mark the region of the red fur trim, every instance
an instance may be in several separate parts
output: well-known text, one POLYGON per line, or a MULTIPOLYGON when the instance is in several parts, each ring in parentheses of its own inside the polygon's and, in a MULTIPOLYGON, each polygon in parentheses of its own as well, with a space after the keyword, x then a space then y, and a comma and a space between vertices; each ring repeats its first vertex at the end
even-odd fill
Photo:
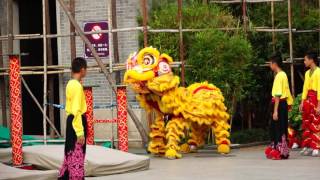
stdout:
POLYGON ((309 130, 305 130, 302 135, 303 138, 306 138, 310 136, 311 132, 309 130))
POLYGON ((220 143, 222 144, 229 145, 228 141, 226 140, 224 140, 220 143))
POLYGON ((201 86, 197 88, 193 91, 193 94, 195 94, 199 91, 204 89, 207 90, 215 90, 215 88, 211 88, 206 86, 201 86))
POLYGON ((313 149, 320 149, 320 147, 319 143, 317 143, 313 141, 311 142, 310 143, 310 147, 313 149))
POLYGON ((310 138, 315 142, 319 143, 320 141, 320 136, 319 136, 316 134, 311 134, 310 138))
POLYGON ((318 126, 316 125, 313 123, 312 123, 309 128, 310 128, 311 131, 315 133, 316 133, 320 132, 320 127, 316 127, 318 126))
POLYGON ((305 138, 307 139, 303 140, 302 145, 302 147, 309 147, 310 143, 312 139, 310 138, 305 138))

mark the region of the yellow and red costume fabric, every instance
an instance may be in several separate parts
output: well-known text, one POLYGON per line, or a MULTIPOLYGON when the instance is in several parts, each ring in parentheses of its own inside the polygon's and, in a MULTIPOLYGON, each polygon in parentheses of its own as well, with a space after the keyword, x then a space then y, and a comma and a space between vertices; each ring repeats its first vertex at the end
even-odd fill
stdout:
POLYGON ((305 75, 305 79, 302 96, 303 103, 302 124, 303 133, 302 138, 303 138, 302 145, 304 147, 315 149, 320 149, 320 116, 316 114, 316 109, 320 100, 320 68, 316 67, 312 73, 312 70, 308 70, 305 75))

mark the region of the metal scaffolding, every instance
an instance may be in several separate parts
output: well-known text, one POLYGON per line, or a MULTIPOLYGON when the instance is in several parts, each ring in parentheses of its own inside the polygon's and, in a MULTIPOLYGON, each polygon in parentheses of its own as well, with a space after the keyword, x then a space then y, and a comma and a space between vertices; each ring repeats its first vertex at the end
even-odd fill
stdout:
MULTIPOLYGON (((12 0, 7 0, 7 35, 0 35, 0 42, 6 41, 8 46, 8 52, 2 52, 1 43, 0 44, 0 57, 3 55, 9 55, 13 53, 13 40, 39 39, 43 39, 43 66, 27 66, 21 67, 21 75, 36 75, 43 74, 44 81, 43 88, 43 95, 44 103, 42 106, 43 120, 44 143, 47 139, 46 125, 49 118, 47 116, 47 99, 48 75, 55 74, 69 73, 71 67, 48 64, 48 55, 51 51, 48 45, 51 38, 70 38, 70 49, 72 59, 76 56, 75 36, 79 36, 91 51, 98 65, 89 66, 87 70, 102 73, 106 78, 110 86, 115 93, 116 89, 116 82, 120 83, 120 76, 119 71, 125 70, 125 64, 119 62, 119 56, 117 32, 139 31, 143 33, 144 46, 148 46, 148 33, 179 33, 179 51, 180 61, 173 64, 173 67, 181 67, 181 74, 182 84, 184 84, 184 72, 185 66, 183 36, 183 32, 191 32, 206 31, 211 29, 183 29, 182 19, 183 17, 182 11, 183 5, 183 0, 177 0, 178 14, 177 13, 179 29, 154 29, 148 26, 148 5, 147 0, 141 0, 141 9, 143 21, 143 26, 127 28, 117 28, 116 23, 116 0, 107 0, 108 12, 107 17, 109 22, 112 22, 112 26, 107 30, 92 32, 83 32, 75 19, 75 0, 69 0, 69 6, 68 8, 64 0, 56 0, 69 19, 70 23, 70 33, 66 34, 52 34, 48 32, 48 7, 48 0, 42 0, 43 34, 13 34, 13 17, 12 0), (111 48, 109 60, 109 63, 104 64, 99 56, 85 35, 90 34, 97 34, 99 33, 108 33, 111 48), (116 77, 117 81, 113 80, 112 73, 118 74, 116 77)), ((293 33, 309 33, 320 32, 320 26, 310 30, 298 30, 292 27, 291 0, 225 0, 215 1, 211 0, 206 2, 212 3, 227 4, 240 3, 242 7, 243 20, 244 24, 241 28, 237 27, 232 28, 218 27, 215 29, 225 31, 235 31, 243 28, 246 32, 250 31, 272 33, 272 38, 273 46, 275 43, 275 33, 278 32, 288 34, 289 44, 289 59, 284 62, 290 64, 291 80, 292 93, 294 94, 294 66, 295 62, 301 58, 293 58, 293 42, 292 37, 293 33), (257 27, 249 28, 246 10, 247 3, 271 3, 271 13, 272 27, 257 27), (288 10, 288 27, 281 29, 274 28, 274 8, 276 2, 287 2, 288 10)), ((135 124, 141 136, 144 143, 147 143, 148 137, 141 123, 128 105, 128 112, 135 124)), ((2 58, 0 58, 0 73, 1 97, 5 100, 3 77, 8 75, 8 68, 4 68, 2 62, 2 58)), ((5 103, 2 103, 2 109, 6 109, 5 103)), ((49 84, 52 83, 49 77, 49 84)), ((319 2, 319 11, 320 9, 320 0, 319 2)), ((3 112, 3 118, 6 118, 3 112)))

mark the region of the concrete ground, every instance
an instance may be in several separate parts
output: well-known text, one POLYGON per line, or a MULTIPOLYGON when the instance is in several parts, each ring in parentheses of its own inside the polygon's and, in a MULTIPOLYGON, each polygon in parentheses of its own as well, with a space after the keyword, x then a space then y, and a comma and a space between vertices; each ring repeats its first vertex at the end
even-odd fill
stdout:
POLYGON ((266 159, 264 155, 264 147, 260 146, 258 147, 238 149, 233 150, 231 154, 226 156, 219 155, 213 151, 203 151, 199 153, 186 155, 182 159, 176 160, 169 160, 162 158, 152 157, 151 162, 150 169, 145 171, 101 177, 88 178, 88 179, 97 180, 103 179, 104 180, 186 180, 190 179, 195 180, 264 180, 320 180, 320 157, 307 157, 299 155, 298 151, 292 151, 289 160, 280 160, 276 161, 266 159))

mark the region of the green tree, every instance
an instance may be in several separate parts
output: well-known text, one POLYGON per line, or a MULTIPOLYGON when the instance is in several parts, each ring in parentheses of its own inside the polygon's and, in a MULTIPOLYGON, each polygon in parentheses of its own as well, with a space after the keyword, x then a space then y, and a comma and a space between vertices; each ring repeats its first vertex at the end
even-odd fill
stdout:
MULTIPOLYGON (((185 57, 188 67, 186 70, 186 76, 187 84, 206 80, 218 86, 223 92, 226 98, 226 103, 229 109, 233 110, 237 102, 249 96, 252 89, 258 87, 251 70, 253 65, 253 53, 251 45, 246 39, 242 31, 221 31, 212 29, 219 27, 236 27, 239 23, 231 14, 228 10, 213 4, 208 5, 204 5, 200 2, 196 1, 189 1, 183 5, 183 28, 188 29, 206 29, 205 31, 199 32, 192 32, 184 33, 184 45, 185 57)), ((154 7, 149 16, 149 20, 148 25, 155 29, 166 29, 171 28, 178 29, 177 12, 177 6, 175 2, 162 4, 154 7)), ((175 60, 179 59, 179 33, 148 33, 148 43, 163 52, 165 52, 172 56, 175 60)), ((141 24, 141 17, 139 21, 141 24)))

